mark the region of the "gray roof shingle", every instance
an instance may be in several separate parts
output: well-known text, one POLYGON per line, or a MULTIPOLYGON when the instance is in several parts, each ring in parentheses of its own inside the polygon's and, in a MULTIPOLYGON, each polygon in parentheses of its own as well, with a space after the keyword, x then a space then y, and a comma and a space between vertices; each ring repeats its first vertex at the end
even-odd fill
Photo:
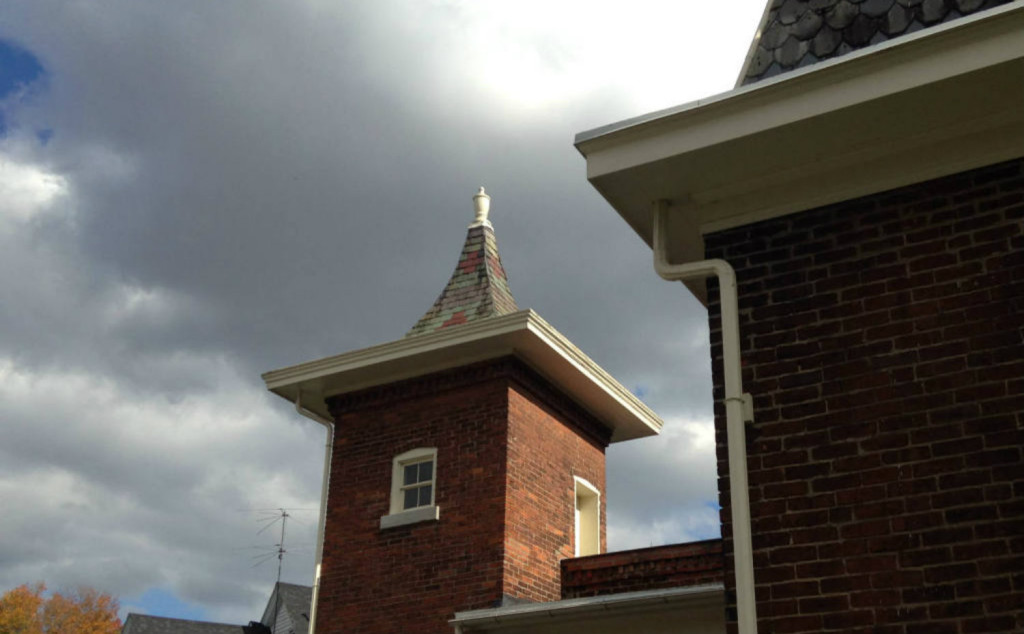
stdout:
POLYGON ((243 626, 179 619, 130 613, 126 619, 120 634, 243 634, 243 626))
POLYGON ((431 332, 441 329, 494 316, 504 315, 516 312, 518 308, 510 290, 506 274, 499 255, 495 233, 489 221, 475 223, 469 227, 466 239, 456 267, 449 281, 433 305, 405 336, 408 337, 431 332))
POLYGON ((278 582, 269 600, 260 622, 271 628, 275 634, 307 634, 309 627, 309 614, 312 596, 312 587, 282 582, 278 582))
POLYGON ((741 84, 748 84, 815 63, 821 60, 838 57, 859 49, 1009 2, 1014 0, 770 0, 759 36, 752 43, 741 84))
MULTIPOLYGON (((307 634, 309 626, 309 615, 312 593, 312 588, 308 586, 278 582, 269 600, 261 622, 272 630, 278 625, 284 626, 288 631, 278 631, 274 634, 307 634)), ((251 622, 248 626, 206 622, 129 613, 121 630, 121 634, 244 634, 251 631, 258 631, 261 625, 251 622)))

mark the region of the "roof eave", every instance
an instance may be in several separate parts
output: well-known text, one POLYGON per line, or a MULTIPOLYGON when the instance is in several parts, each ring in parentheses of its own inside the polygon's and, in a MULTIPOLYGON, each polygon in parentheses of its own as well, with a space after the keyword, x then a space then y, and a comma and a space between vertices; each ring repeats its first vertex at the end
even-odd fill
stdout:
POLYGON ((336 395, 424 375, 481 361, 513 355, 524 361, 611 429, 613 442, 658 434, 663 424, 657 415, 561 334, 530 309, 507 315, 469 323, 372 347, 263 373, 266 388, 293 403, 301 396, 302 406, 323 417, 330 418, 324 399, 336 395))
POLYGON ((554 624, 562 625, 568 631, 579 631, 571 627, 598 615, 607 620, 619 615, 630 615, 642 612, 648 614, 667 611, 692 610, 703 607, 712 609, 717 614, 724 606, 724 588, 720 583, 698 586, 631 592, 542 603, 526 603, 507 607, 486 609, 456 613, 449 623, 465 632, 514 631, 529 631, 534 627, 545 625, 545 632, 554 624))
POLYGON ((889 189, 1024 155, 1024 2, 1015 2, 706 99, 579 134, 575 145, 586 159, 588 179, 646 243, 651 244, 651 204, 664 199, 677 209, 670 232, 672 261, 703 259, 703 234, 889 189))

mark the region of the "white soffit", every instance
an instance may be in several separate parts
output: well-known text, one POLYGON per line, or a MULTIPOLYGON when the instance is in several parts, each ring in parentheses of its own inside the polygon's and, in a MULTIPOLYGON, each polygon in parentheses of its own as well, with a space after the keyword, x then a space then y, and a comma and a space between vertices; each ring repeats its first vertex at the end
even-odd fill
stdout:
POLYGON ((1015 2, 703 100, 577 135, 576 147, 587 160, 588 180, 647 243, 651 243, 652 202, 663 199, 680 212, 672 215, 670 226, 671 262, 704 259, 701 236, 712 232, 849 199, 1014 158, 1024 156, 1024 2, 1015 2))
POLYGON ((293 403, 301 395, 302 406, 326 418, 331 418, 323 400, 328 397, 504 356, 516 356, 586 409, 612 430, 612 442, 659 434, 663 423, 657 415, 561 334, 530 309, 503 316, 490 318, 339 355, 267 372, 263 376, 267 389, 293 403))

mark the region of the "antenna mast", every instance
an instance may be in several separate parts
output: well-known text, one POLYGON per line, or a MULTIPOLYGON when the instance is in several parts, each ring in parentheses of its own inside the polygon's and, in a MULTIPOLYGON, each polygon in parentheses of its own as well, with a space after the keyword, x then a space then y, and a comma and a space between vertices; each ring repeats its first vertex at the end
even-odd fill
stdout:
POLYGON ((280 541, 277 545, 278 568, 277 573, 277 583, 280 583, 281 574, 284 554, 287 552, 284 546, 285 544, 285 533, 287 520, 290 516, 284 508, 280 508, 281 526, 281 532, 280 541))
POLYGON ((267 522, 264 526, 257 534, 260 534, 269 528, 280 519, 281 525, 279 542, 274 545, 271 551, 259 556, 255 557, 258 560, 254 567, 266 562, 276 555, 278 561, 277 578, 277 582, 280 582, 283 565, 284 555, 288 552, 285 546, 287 520, 293 516, 284 508, 273 509, 272 515, 264 517, 261 521, 267 522))

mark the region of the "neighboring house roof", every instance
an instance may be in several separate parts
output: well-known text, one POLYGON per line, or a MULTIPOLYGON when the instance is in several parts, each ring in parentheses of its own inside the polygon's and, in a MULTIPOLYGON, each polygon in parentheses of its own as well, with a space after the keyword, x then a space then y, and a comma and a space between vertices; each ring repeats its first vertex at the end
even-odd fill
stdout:
POLYGON ((243 634, 243 626, 239 625, 223 624, 130 613, 126 619, 120 634, 243 634))
POLYGON ((959 18, 972 13, 1012 1, 1010 0, 770 0, 762 24, 752 43, 740 82, 747 84, 827 59, 840 56, 861 48, 959 18))
POLYGON ((502 265, 493 228, 487 218, 490 197, 480 187, 480 191, 474 198, 477 208, 477 220, 470 225, 462 251, 454 271, 448 283, 433 305, 406 335, 407 337, 432 332, 447 327, 495 316, 505 315, 517 312, 518 308, 509 288, 506 274, 502 265))
POLYGON ((250 622, 248 626, 206 622, 129 613, 121 630, 121 634, 262 634, 269 631, 275 634, 307 634, 309 627, 309 612, 312 594, 312 587, 308 586, 277 582, 262 617, 259 622, 250 622))
POLYGON ((269 627, 274 634, 306 634, 309 629, 309 614, 312 597, 312 587, 281 582, 277 582, 269 600, 260 622, 269 627))

